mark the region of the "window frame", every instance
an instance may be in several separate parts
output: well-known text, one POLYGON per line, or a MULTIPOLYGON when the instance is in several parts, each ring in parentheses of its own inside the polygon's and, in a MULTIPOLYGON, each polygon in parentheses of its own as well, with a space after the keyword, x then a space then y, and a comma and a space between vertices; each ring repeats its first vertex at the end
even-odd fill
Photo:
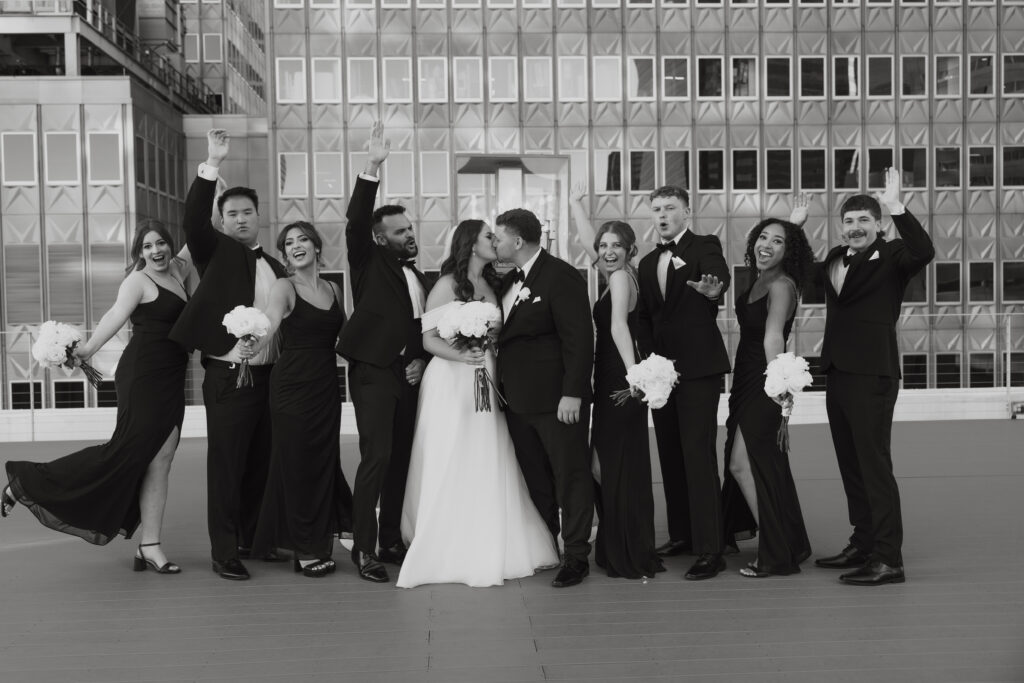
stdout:
POLYGON ((658 93, 658 60, 656 56, 646 55, 627 55, 625 64, 627 68, 626 87, 626 99, 633 102, 656 101, 658 93), (633 95, 634 86, 640 84, 638 77, 634 76, 635 69, 633 67, 633 63, 639 60, 645 60, 650 62, 651 66, 651 74, 650 85, 651 95, 647 96, 633 95))
MULTIPOLYGON (((38 142, 36 130, 30 131, 4 131, 0 132, 0 164, 3 174, 0 178, 0 184, 9 187, 20 187, 35 186, 39 185, 39 177, 38 142), (7 177, 9 166, 2 163, 7 144, 6 139, 9 136, 20 136, 25 135, 31 136, 32 163, 30 167, 32 170, 32 181, 19 181, 9 180, 7 177)), ((25 164, 20 167, 24 168, 25 164)))
POLYGON ((828 150, 824 148, 815 148, 807 149, 801 148, 797 156, 798 162, 798 180, 793 183, 797 184, 801 193, 808 192, 819 192, 823 193, 829 191, 829 157, 828 150), (804 170, 804 152, 809 153, 821 153, 823 162, 823 174, 822 187, 818 188, 807 188, 803 186, 804 170))
POLYGON ((488 56, 488 78, 487 101, 494 103, 510 103, 519 101, 519 74, 518 57, 514 56, 500 55, 488 56), (513 80, 510 89, 513 94, 509 96, 494 97, 494 68, 495 64, 511 64, 513 80))
POLYGON ((696 68, 695 89, 695 101, 724 102, 726 98, 725 94, 731 84, 731 76, 727 76, 725 69, 725 57, 720 55, 707 55, 705 56, 697 56, 695 64, 696 68), (720 95, 701 95, 701 71, 700 66, 702 61, 714 61, 719 63, 720 95))
POLYGON ((448 58, 441 56, 425 56, 417 56, 416 71, 416 97, 418 102, 426 104, 440 104, 449 102, 449 88, 450 84, 448 58), (423 96, 424 72, 424 63, 433 64, 440 63, 442 67, 443 87, 441 96, 427 98, 423 96))
POLYGON ((453 102, 460 103, 480 103, 484 102, 484 88, 483 84, 484 80, 483 74, 484 70, 482 57, 476 56, 457 56, 452 58, 453 90, 452 94, 453 102), (459 64, 476 64, 476 73, 475 86, 477 94, 475 97, 468 97, 460 96, 456 82, 461 82, 464 77, 468 80, 469 75, 459 75, 459 64))
POLYGON ((789 147, 764 147, 763 172, 764 184, 763 191, 767 193, 793 193, 795 184, 794 180, 794 165, 793 148, 789 147), (769 188, 769 180, 772 176, 769 172, 769 154, 773 152, 785 152, 788 156, 789 180, 788 187, 782 188, 769 188))
POLYGON ((758 193, 762 191, 761 165, 762 161, 759 151, 759 147, 733 147, 730 149, 729 162, 729 169, 728 178, 730 182, 730 188, 733 193, 758 193), (736 157, 738 153, 749 153, 754 152, 755 157, 754 170, 756 175, 755 180, 755 186, 752 188, 741 188, 737 187, 736 178, 736 170, 737 168, 736 157))
POLYGON ((224 38, 223 34, 216 32, 202 33, 202 57, 203 63, 216 64, 220 64, 224 62, 224 38), (218 48, 219 54, 218 58, 214 59, 208 56, 209 48, 206 39, 216 37, 219 42, 218 48))
POLYGON ((721 194, 725 193, 728 186, 728 180, 731 170, 728 166, 728 155, 725 154, 725 148, 719 147, 711 148, 697 148, 697 153, 696 160, 698 171, 696 180, 697 190, 702 193, 715 194, 721 194), (701 186, 700 169, 705 165, 701 163, 701 153, 717 153, 721 155, 722 171, 722 188, 709 188, 701 186))
POLYGON ((312 184, 313 196, 319 198, 343 198, 345 195, 345 156, 344 152, 337 151, 317 151, 313 153, 313 182, 312 184), (322 162, 320 158, 326 156, 337 156, 338 161, 339 179, 339 190, 337 194, 319 192, 319 170, 322 162))
POLYGON ((996 97, 996 71, 997 65, 995 53, 967 53, 967 63, 965 71, 965 93, 968 98, 979 99, 988 99, 996 97), (973 83, 974 85, 973 76, 974 72, 971 67, 972 60, 976 58, 988 58, 991 64, 990 77, 988 84, 990 89, 988 93, 973 93, 973 83))
POLYGON ((1023 72, 1024 70, 1024 52, 1005 52, 1001 54, 1002 60, 1001 59, 999 79, 1001 87, 1000 92, 1003 98, 1016 99, 1024 98, 1024 81, 1021 81, 1020 91, 1008 93, 1006 89, 1006 77, 1009 70, 1007 67, 1007 60, 1010 58, 1018 58, 1023 72))
POLYGON ((415 168, 416 160, 413 150, 402 149, 392 151, 389 156, 393 157, 393 163, 384 164, 382 178, 384 195, 389 198, 396 197, 408 198, 416 196, 416 181, 415 168), (400 187, 394 187, 397 183, 396 176, 392 174, 401 169, 409 169, 409 184, 408 191, 400 187))
POLYGON ((382 99, 383 103, 406 104, 414 102, 414 87, 412 58, 407 56, 392 56, 381 58, 381 65, 382 99), (403 65, 406 70, 405 75, 407 82, 407 94, 401 95, 397 95, 389 90, 389 71, 394 65, 403 65))
POLYGON ((932 162, 933 186, 936 191, 952 191, 964 189, 964 178, 963 147, 956 145, 942 145, 944 146, 933 145, 932 148, 934 152, 932 162), (947 185, 939 185, 939 171, 938 167, 940 150, 951 150, 956 150, 957 154, 958 172, 958 182, 955 186, 947 185))
POLYGON ((595 87, 591 92, 591 100, 594 102, 622 102, 624 97, 622 73, 623 65, 622 55, 592 55, 590 67, 595 87), (603 64, 611 65, 614 61, 615 68, 613 72, 617 81, 617 95, 598 95, 596 86, 598 79, 599 70, 598 65, 603 64))
POLYGON ((961 261, 951 260, 935 261, 935 274, 932 285, 932 296, 935 304, 941 306, 957 306, 962 304, 964 296, 963 291, 964 287, 963 274, 963 265, 961 261), (939 266, 955 266, 956 268, 958 286, 956 294, 956 299, 940 299, 939 284, 940 286, 939 270, 939 266))
POLYGON ((589 87, 588 83, 589 67, 587 57, 582 55, 558 55, 557 60, 557 80, 556 84, 559 102, 587 102, 589 98, 589 87), (578 80, 583 84, 583 95, 579 96, 575 95, 568 96, 564 95, 566 79, 565 72, 563 65, 567 62, 577 63, 582 64, 583 78, 578 80))
POLYGON ((938 81, 933 81, 932 85, 934 93, 933 97, 940 99, 961 99, 963 95, 963 62, 961 54, 953 53, 938 53, 933 56, 932 72, 931 79, 937 79, 939 72, 939 60, 951 58, 956 60, 957 68, 956 72, 957 76, 957 92, 953 94, 939 94, 938 81))
POLYGON ((549 55, 535 55, 531 56, 524 56, 522 68, 523 80, 523 102, 549 103, 554 102, 555 83, 554 70, 554 59, 549 55), (547 85, 547 93, 530 95, 529 92, 531 81, 528 77, 529 71, 527 68, 527 63, 546 63, 547 85))
POLYGON ((871 54, 865 57, 866 72, 865 75, 865 95, 867 100, 894 100, 896 89, 895 68, 894 55, 871 54), (889 93, 878 95, 871 93, 872 84, 871 81, 871 60, 887 60, 889 64, 889 93))
POLYGON ((766 101, 784 101, 793 99, 793 61, 791 56, 787 55, 765 55, 763 59, 763 74, 764 92, 763 99, 766 101), (771 60, 781 60, 786 62, 788 76, 787 81, 788 91, 786 95, 770 95, 768 84, 768 65, 771 60))
POLYGON ((828 61, 826 57, 811 55, 799 55, 797 75, 798 79, 798 99, 804 101, 827 101, 830 94, 830 78, 828 61), (822 95, 804 95, 804 72, 803 65, 805 61, 809 62, 814 61, 821 61, 822 70, 822 95))
POLYGON ((729 60, 730 67, 729 74, 729 97, 730 101, 754 101, 759 99, 760 94, 759 71, 760 67, 757 55, 730 55, 729 60), (752 67, 749 71, 754 80, 752 90, 752 94, 744 95, 735 95, 736 83, 736 60, 753 61, 752 67))
POLYGON ((303 151, 297 152, 278 152, 277 169, 277 197, 284 199, 305 199, 309 197, 310 191, 310 182, 308 166, 309 162, 308 153, 303 151), (303 163, 300 167, 304 169, 305 173, 305 181, 304 192, 300 194, 285 194, 281 174, 281 161, 284 156, 302 156, 303 163))
POLYGON ((419 152, 418 167, 420 174, 420 181, 419 196, 424 197, 449 197, 451 193, 451 159, 448 151, 424 150, 419 152), (426 174, 424 167, 424 163, 429 154, 430 157, 443 158, 446 172, 443 175, 445 188, 443 190, 435 192, 428 192, 425 187, 423 180, 427 177, 435 177, 434 173, 426 174))
POLYGON ((966 282, 967 304, 994 304, 996 300, 996 295, 1000 288, 996 280, 997 274, 994 261, 988 260, 967 260, 967 277, 966 282), (983 298, 975 299, 972 295, 972 270, 975 265, 982 267, 988 266, 991 267, 992 285, 992 294, 990 298, 983 298))
POLYGON ((659 186, 658 165, 658 156, 656 148, 629 148, 626 152, 626 157, 629 161, 628 166, 627 173, 629 181, 624 188, 628 193, 644 195, 651 192, 659 186), (633 173, 633 153, 639 153, 650 154, 653 161, 653 172, 652 187, 633 189, 632 185, 633 173))
POLYGON ((1024 259, 1001 259, 1000 266, 998 274, 999 278, 999 293, 1003 304, 1020 304, 1024 303, 1024 295, 1019 298, 1008 298, 1006 291, 1006 265, 1019 265, 1024 267, 1024 259))
MULTIPOLYGON (((690 60, 689 56, 683 55, 663 55, 661 59, 661 76, 660 80, 662 88, 661 96, 663 101, 689 101, 691 93, 691 85, 690 60), (668 95, 666 86, 668 74, 668 70, 666 64, 668 60, 681 60, 686 64, 685 92, 684 96, 668 95)), ((676 80, 673 75, 673 80, 676 80)))
POLYGON ((966 189, 970 190, 973 189, 979 190, 990 189, 995 189, 998 175, 996 165, 996 149, 995 145, 968 145, 967 156, 967 182, 966 189), (986 185, 977 185, 973 184, 972 179, 973 175, 971 171, 972 166, 971 164, 972 152, 977 149, 986 149, 990 151, 992 160, 991 164, 992 170, 991 176, 992 182, 986 185))
POLYGON ((861 66, 861 57, 858 55, 832 55, 832 86, 831 95, 833 100, 842 101, 852 101, 859 100, 861 96, 863 77, 861 66), (857 91, 855 94, 840 95, 835 90, 838 80, 836 76, 838 69, 837 65, 840 60, 855 60, 855 68, 857 80, 857 91))
POLYGON ((904 54, 900 56, 900 98, 904 100, 923 100, 931 97, 930 88, 930 81, 931 75, 929 69, 929 60, 927 55, 913 54, 904 54), (906 88, 906 64, 912 61, 919 61, 924 67, 924 76, 923 80, 924 88, 924 92, 919 94, 909 94, 905 92, 906 88))
POLYGON ((307 101, 307 70, 306 59, 302 57, 275 57, 275 102, 278 104, 305 104, 307 101), (281 76, 281 66, 283 62, 298 62, 301 66, 301 97, 282 99, 281 76))
POLYGON ((380 97, 378 79, 377 58, 373 57, 348 57, 346 61, 346 71, 347 83, 346 92, 348 104, 368 104, 377 103, 380 97), (358 64, 368 64, 371 66, 372 78, 372 95, 354 96, 352 92, 353 83, 358 79, 353 79, 353 67, 358 64))
POLYGON ((340 57, 313 57, 310 61, 310 86, 311 90, 310 95, 312 103, 341 103, 343 100, 342 61, 340 57), (319 62, 333 63, 337 66, 333 73, 336 81, 335 85, 337 94, 335 98, 326 98, 317 96, 316 63, 319 62))
POLYGON ((626 165, 622 149, 610 148, 601 148, 599 149, 593 149, 594 169, 595 167, 594 180, 595 189, 593 193, 595 195, 612 196, 621 195, 628 185, 625 181, 626 165), (599 154, 605 155, 609 155, 614 153, 619 153, 619 189, 600 189, 605 184, 598 182, 599 178, 597 172, 597 158, 599 154))
POLYGON ((44 184, 47 186, 76 186, 81 184, 81 162, 82 154, 80 133, 76 130, 70 131, 44 131, 43 139, 44 147, 43 151, 44 169, 44 184), (74 164, 75 176, 74 180, 51 180, 50 176, 49 149, 51 136, 73 136, 75 141, 75 162, 74 164))
POLYGON ((124 167, 124 151, 123 138, 120 131, 97 131, 86 131, 86 143, 88 151, 86 155, 86 184, 92 186, 123 185, 125 174, 124 167), (97 180, 93 178, 93 170, 92 137, 101 135, 104 136, 115 136, 117 140, 117 163, 118 176, 116 180, 97 180))

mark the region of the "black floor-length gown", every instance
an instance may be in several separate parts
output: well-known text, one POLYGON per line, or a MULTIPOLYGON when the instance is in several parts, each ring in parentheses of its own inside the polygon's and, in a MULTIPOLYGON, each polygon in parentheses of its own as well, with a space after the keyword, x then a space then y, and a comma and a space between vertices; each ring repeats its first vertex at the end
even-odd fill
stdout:
POLYGON ((184 383, 188 356, 183 348, 167 336, 186 302, 172 292, 157 285, 158 295, 153 301, 138 304, 130 317, 133 328, 132 335, 120 358, 115 375, 118 408, 115 430, 109 443, 90 447, 47 463, 8 461, 6 467, 13 496, 48 527, 80 537, 93 544, 106 545, 119 533, 129 539, 140 524, 139 493, 148 466, 177 426, 179 436, 184 414, 184 383))
POLYGON ((346 317, 335 300, 328 309, 319 309, 296 294, 294 310, 281 323, 281 353, 271 373, 270 401, 272 425, 272 448, 270 469, 253 545, 253 556, 260 556, 278 548, 293 550, 300 559, 326 559, 332 556, 334 535, 351 529, 352 493, 340 467, 340 436, 341 400, 336 373, 335 342, 346 317))
MULTIPOLYGON (((809 557, 811 550, 788 457, 777 445, 777 435, 782 420, 780 407, 764 391, 766 360, 764 346, 768 308, 768 295, 749 302, 750 288, 736 299, 736 313, 740 328, 740 340, 737 348, 727 422, 726 457, 723 487, 724 520, 727 544, 735 545, 735 538, 749 538, 756 532, 760 534, 757 559, 759 570, 775 574, 799 573, 799 564, 809 557), (742 433, 756 489, 759 525, 755 521, 738 485, 729 470, 737 428, 742 433)), ((792 315, 784 325, 784 338, 788 339, 793 323, 792 315)))
MULTIPOLYGON (((629 578, 652 577, 664 568, 655 551, 654 509, 648 426, 648 410, 646 404, 631 398, 619 407, 610 397, 612 393, 627 388, 626 370, 611 334, 611 298, 609 292, 598 300, 593 309, 596 331, 594 377, 594 404, 592 422, 592 446, 599 460, 601 483, 597 488, 595 497, 599 518, 599 523, 595 546, 595 561, 609 576, 629 578)), ((637 316, 635 309, 627 316, 631 336, 634 340, 637 316)))

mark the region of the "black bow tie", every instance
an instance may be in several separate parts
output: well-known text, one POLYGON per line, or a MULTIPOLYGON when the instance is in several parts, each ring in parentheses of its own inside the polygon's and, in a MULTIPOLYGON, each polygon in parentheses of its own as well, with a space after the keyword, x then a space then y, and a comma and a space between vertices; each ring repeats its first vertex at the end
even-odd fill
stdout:
POLYGON ((263 247, 257 247, 251 250, 254 253, 257 260, 263 258, 264 254, 262 248, 263 247))
POLYGON ((672 253, 676 244, 673 242, 665 242, 656 244, 655 248, 659 253, 667 251, 667 252, 672 253))
POLYGON ((510 280, 510 285, 519 282, 523 282, 525 279, 525 272, 521 269, 517 269, 513 271, 510 280))
POLYGON ((415 268, 416 262, 416 258, 407 258, 405 259, 398 259, 401 266, 405 268, 415 268))
POLYGON ((845 267, 849 267, 856 254, 850 254, 847 252, 842 255, 842 262, 845 267))

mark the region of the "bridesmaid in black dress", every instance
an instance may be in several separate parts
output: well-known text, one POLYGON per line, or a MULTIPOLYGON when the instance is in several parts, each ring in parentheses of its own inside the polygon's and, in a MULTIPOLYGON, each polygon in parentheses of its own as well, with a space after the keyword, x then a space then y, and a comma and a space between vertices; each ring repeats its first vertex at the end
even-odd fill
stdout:
POLYGON ((635 235, 629 224, 619 221, 606 222, 595 232, 582 205, 583 189, 579 185, 573 189, 571 205, 582 245, 608 283, 606 290, 594 306, 593 313, 596 329, 594 376, 594 400, 591 441, 596 457, 595 473, 599 479, 595 497, 599 518, 594 561, 612 577, 650 578, 665 568, 655 551, 654 514, 647 406, 638 400, 629 400, 618 407, 611 398, 612 393, 627 388, 626 371, 638 361, 634 345, 638 286, 635 269, 630 262, 637 252, 635 235))
MULTIPOLYGON (((276 244, 292 274, 274 283, 267 312, 272 328, 262 343, 268 343, 279 326, 281 331, 281 354, 271 374, 270 402, 272 425, 272 448, 270 469, 252 550, 258 556, 281 547, 295 552, 295 571, 316 579, 336 570, 332 554, 335 534, 351 530, 351 492, 340 467, 340 442, 341 399, 336 375, 335 342, 345 320, 340 287, 318 277, 318 261, 323 239, 311 224, 301 221, 285 227, 276 244)), ((258 352, 259 345, 242 354, 258 352)))
POLYGON ((740 339, 736 354, 727 425, 726 457, 723 496, 725 528, 728 543, 735 545, 735 538, 751 538, 756 530, 760 532, 757 559, 739 573, 748 577, 792 574, 800 571, 799 565, 811 552, 787 453, 778 448, 777 437, 782 418, 780 406, 764 392, 766 363, 784 351, 791 330, 802 285, 810 271, 813 255, 802 228, 792 222, 767 218, 749 233, 745 263, 755 266, 757 274, 750 287, 736 298, 735 308, 740 327, 740 339))
POLYGON ((166 500, 169 469, 178 442, 184 413, 184 389, 187 352, 166 336, 187 302, 189 269, 176 256, 172 238, 165 227, 152 221, 139 227, 132 242, 130 273, 120 286, 115 304, 101 319, 91 337, 77 348, 74 354, 83 361, 94 355, 130 318, 133 333, 119 360, 115 376, 118 405, 115 431, 110 441, 46 463, 7 461, 6 466, 9 482, 2 495, 2 512, 5 517, 17 502, 28 508, 44 525, 101 546, 120 534, 130 539, 141 523, 142 534, 134 562, 136 572, 151 568, 160 573, 179 573, 180 567, 168 561, 160 546, 160 533, 166 500))

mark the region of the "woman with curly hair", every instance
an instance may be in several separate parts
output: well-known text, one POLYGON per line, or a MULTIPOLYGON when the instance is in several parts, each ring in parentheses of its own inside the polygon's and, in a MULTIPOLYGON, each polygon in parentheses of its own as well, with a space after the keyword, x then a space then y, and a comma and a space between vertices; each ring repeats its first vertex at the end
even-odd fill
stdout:
POLYGON ((723 490, 724 524, 728 542, 734 544, 733 537, 749 538, 758 530, 760 535, 756 560, 739 572, 744 576, 756 578, 800 572, 799 564, 810 555, 810 547, 787 454, 776 442, 782 418, 780 408, 764 391, 764 375, 768 362, 785 350, 801 291, 811 271, 813 255, 805 234, 798 224, 785 220, 770 218, 760 222, 749 233, 745 258, 746 264, 754 267, 756 275, 748 289, 736 295, 735 308, 740 328, 740 339, 736 354, 727 425, 726 460, 723 490))
POLYGON ((396 585, 404 588, 437 583, 460 583, 472 586, 501 585, 504 580, 532 575, 536 568, 557 563, 557 550, 549 530, 532 502, 517 461, 504 412, 498 409, 498 395, 491 389, 491 411, 476 411, 473 387, 476 368, 484 366, 494 378, 494 353, 491 349, 455 348, 439 335, 437 327, 447 313, 471 301, 484 301, 499 307, 497 292, 501 282, 493 266, 496 256, 491 228, 482 220, 462 220, 452 234, 450 251, 441 266, 439 279, 430 292, 422 319, 423 347, 433 356, 423 373, 401 522, 402 539, 409 545, 396 585))

